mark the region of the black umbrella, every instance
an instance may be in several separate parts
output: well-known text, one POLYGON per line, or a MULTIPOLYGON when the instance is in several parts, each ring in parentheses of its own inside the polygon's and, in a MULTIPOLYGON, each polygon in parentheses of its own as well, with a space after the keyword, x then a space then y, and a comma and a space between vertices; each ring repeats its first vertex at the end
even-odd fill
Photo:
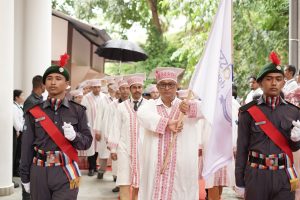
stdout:
POLYGON ((111 60, 115 60, 123 62, 135 61, 143 61, 147 59, 148 57, 142 48, 136 44, 130 41, 126 40, 109 40, 104 44, 97 48, 96 53, 100 56, 111 60))

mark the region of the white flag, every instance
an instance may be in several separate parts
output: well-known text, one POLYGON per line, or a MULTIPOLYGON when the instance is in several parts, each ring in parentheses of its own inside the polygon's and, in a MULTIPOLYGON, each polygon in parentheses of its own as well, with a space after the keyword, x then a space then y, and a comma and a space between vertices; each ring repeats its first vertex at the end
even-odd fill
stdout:
POLYGON ((232 35, 231 22, 232 0, 221 0, 219 6, 206 46, 203 57, 196 66, 189 88, 202 100, 203 110, 202 110, 205 117, 211 125, 211 133, 206 146, 203 170, 202 175, 206 179, 220 168, 232 161, 233 152, 232 145, 232 130, 231 121, 232 99, 232 35))

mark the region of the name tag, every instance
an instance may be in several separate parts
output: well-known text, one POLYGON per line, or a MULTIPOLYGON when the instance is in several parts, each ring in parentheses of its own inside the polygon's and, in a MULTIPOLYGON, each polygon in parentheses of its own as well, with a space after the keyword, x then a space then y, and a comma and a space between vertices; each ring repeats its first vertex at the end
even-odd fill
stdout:
POLYGON ((260 122, 256 122, 255 125, 261 125, 266 124, 266 121, 262 121, 260 122))
POLYGON ((38 122, 46 119, 45 118, 44 116, 36 119, 35 118, 35 122, 38 122))

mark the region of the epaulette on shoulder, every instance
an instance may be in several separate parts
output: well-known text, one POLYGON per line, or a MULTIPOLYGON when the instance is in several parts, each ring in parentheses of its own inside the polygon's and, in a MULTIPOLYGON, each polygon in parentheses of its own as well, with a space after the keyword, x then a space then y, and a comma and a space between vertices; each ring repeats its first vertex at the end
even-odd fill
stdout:
POLYGON ((251 107, 255 105, 257 105, 257 100, 254 100, 248 103, 243 106, 242 105, 239 109, 239 112, 242 112, 246 111, 251 107))
POLYGON ((24 110, 24 115, 26 113, 33 108, 38 105, 42 104, 44 102, 42 101, 35 103, 31 105, 29 105, 31 106, 26 109, 28 110, 24 110))
POLYGON ((286 101, 288 104, 296 108, 297 108, 298 111, 300 108, 297 106, 287 101, 286 101))
POLYGON ((76 104, 74 105, 78 105, 81 106, 85 111, 86 109, 87 108, 83 105, 76 102, 72 100, 69 100, 69 102, 76 104))

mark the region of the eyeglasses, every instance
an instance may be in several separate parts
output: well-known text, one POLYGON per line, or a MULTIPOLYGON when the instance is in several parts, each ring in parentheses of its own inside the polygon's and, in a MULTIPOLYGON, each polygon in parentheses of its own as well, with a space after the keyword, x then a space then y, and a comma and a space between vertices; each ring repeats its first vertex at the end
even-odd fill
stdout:
POLYGON ((172 83, 167 83, 165 84, 164 83, 156 85, 159 87, 157 88, 163 89, 167 89, 167 88, 171 89, 175 88, 176 84, 172 83))

